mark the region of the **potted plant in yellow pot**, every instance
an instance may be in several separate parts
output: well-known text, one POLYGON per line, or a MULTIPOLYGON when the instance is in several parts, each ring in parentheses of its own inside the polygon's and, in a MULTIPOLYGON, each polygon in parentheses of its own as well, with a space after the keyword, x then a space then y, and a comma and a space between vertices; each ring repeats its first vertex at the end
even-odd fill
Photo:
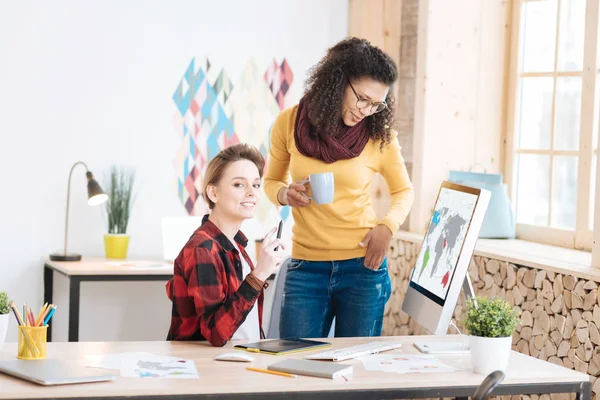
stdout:
POLYGON ((511 352, 512 336, 517 326, 521 321, 518 312, 514 309, 504 300, 499 298, 489 299, 485 297, 476 297, 468 300, 464 311, 463 322, 464 326, 468 332, 471 352, 471 359, 474 372, 485 375, 497 370, 504 371, 508 364, 511 352))
POLYGON ((7 334, 9 322, 9 316, 10 310, 8 296, 6 292, 0 292, 0 350, 4 343, 7 334))
POLYGON ((109 199, 105 202, 108 222, 108 233, 104 235, 105 252, 107 258, 122 259, 126 258, 129 244, 129 236, 127 233, 127 229, 133 202, 132 194, 135 177, 135 171, 121 167, 112 166, 109 175, 108 181, 105 187, 105 191, 109 199))

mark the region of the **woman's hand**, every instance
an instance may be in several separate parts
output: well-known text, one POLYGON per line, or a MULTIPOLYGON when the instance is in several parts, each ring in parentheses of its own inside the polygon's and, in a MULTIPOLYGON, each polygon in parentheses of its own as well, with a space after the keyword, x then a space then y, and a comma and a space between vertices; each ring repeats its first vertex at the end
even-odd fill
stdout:
POLYGON ((307 207, 310 203, 310 199, 301 193, 306 192, 306 188, 303 183, 299 182, 295 183, 291 183, 287 188, 283 188, 279 190, 278 195, 278 200, 281 204, 286 205, 293 207, 307 207))
POLYGON ((370 269, 377 270, 381 265, 387 253, 392 236, 392 232, 384 225, 377 225, 369 232, 359 244, 362 247, 366 247, 367 251, 365 257, 364 265, 370 269))
POLYGON ((282 251, 276 251, 275 248, 279 247, 279 250, 286 249, 280 239, 273 239, 273 236, 277 229, 278 228, 274 228, 266 235, 263 241, 258 259, 256 268, 251 272, 254 276, 264 282, 277 270, 282 261, 283 256, 284 256, 282 251))

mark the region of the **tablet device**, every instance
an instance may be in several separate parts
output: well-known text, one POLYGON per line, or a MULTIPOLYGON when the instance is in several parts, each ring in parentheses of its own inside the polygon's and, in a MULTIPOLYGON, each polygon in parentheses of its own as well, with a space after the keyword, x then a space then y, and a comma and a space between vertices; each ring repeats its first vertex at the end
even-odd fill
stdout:
POLYGON ((241 349, 253 352, 258 352, 276 355, 287 354, 294 352, 313 350, 331 346, 331 343, 311 340, 293 338, 295 339, 277 339, 239 345, 235 345, 234 348, 241 349))

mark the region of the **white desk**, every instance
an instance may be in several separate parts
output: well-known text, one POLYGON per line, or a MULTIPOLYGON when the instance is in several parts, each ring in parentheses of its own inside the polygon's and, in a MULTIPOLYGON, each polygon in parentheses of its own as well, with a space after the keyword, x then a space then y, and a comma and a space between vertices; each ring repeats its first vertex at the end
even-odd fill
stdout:
MULTIPOLYGON (((68 328, 68 340, 76 343, 79 339, 80 293, 80 283, 86 281, 167 281, 173 277, 173 265, 159 261, 111 260, 103 258, 85 257, 79 262, 56 262, 46 259, 44 265, 44 302, 52 303, 54 287, 54 272, 59 273, 65 276, 69 281, 69 305, 68 328)), ((50 321, 48 332, 48 342, 52 337, 52 324, 50 321)))
MULTIPOLYGON (((84 257, 80 262, 56 262, 46 259, 44 265, 44 302, 52 303, 54 292, 54 272, 67 277, 69 285, 68 341, 73 342, 79 341, 79 331, 81 282, 90 281, 100 282, 115 281, 167 281, 173 277, 173 264, 162 261, 134 260, 112 260, 104 258, 90 257, 84 257)), ((264 316, 265 324, 269 319, 273 290, 270 286, 265 292, 265 309, 264 316)), ((50 322, 48 330, 48 341, 52 340, 52 322, 50 322)), ((268 281, 274 280, 274 273, 268 281)))
MULTIPOLYGON (((213 360, 215 355, 232 350, 232 342, 224 348, 213 348, 205 342, 103 342, 75 343, 48 343, 47 357, 84 363, 84 355, 129 352, 147 352, 158 355, 180 357, 194 360, 200 379, 119 378, 111 382, 45 387, 0 374, 0 399, 26 399, 61 398, 70 399, 93 398, 120 399, 186 399, 325 399, 426 398, 453 397, 466 398, 472 395, 485 377, 467 369, 456 372, 437 374, 407 374, 387 373, 365 370, 360 360, 350 360, 342 362, 354 365, 354 374, 347 379, 328 379, 300 376, 294 379, 245 370, 249 366, 263 368, 284 358, 300 358, 311 352, 296 353, 285 356, 275 356, 252 353, 255 360, 251 363, 218 362, 213 360)), ((588 375, 518 353, 513 351, 505 379, 493 394, 504 395, 557 393, 577 393, 577 399, 591 400, 591 383, 588 375)), ((403 341, 403 348, 385 353, 418 353, 412 345, 413 337, 383 337, 379 340, 403 341)), ((334 349, 375 340, 373 338, 330 338, 334 349)), ((0 351, 0 359, 10 359, 16 356, 16 344, 8 343, 0 351)), ((458 354, 440 357, 445 363, 451 363, 459 358, 458 354)), ((465 365, 469 365, 468 355, 464 357, 465 365)))

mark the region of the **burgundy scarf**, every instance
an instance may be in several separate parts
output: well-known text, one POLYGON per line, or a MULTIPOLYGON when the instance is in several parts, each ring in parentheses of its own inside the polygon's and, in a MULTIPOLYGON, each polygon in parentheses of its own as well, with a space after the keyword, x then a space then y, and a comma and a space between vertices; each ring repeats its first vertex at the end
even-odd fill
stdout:
POLYGON ((294 138, 298 151, 305 156, 318 159, 328 164, 339 160, 355 158, 360 155, 370 138, 366 123, 364 119, 359 123, 352 127, 344 125, 336 132, 317 132, 315 128, 308 119, 308 109, 303 97, 299 103, 295 124, 294 138))

